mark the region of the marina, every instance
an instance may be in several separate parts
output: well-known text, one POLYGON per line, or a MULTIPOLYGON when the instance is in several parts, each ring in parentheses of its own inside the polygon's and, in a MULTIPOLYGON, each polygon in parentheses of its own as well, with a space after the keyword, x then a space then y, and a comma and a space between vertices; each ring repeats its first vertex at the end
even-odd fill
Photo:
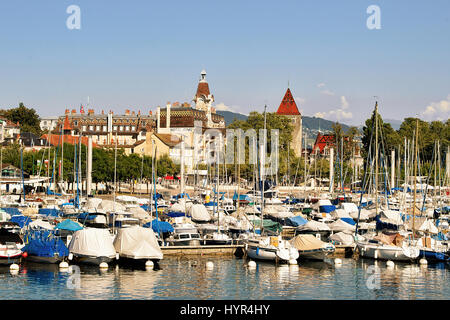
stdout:
MULTIPOLYGON (((138 1, 134 3, 79 0, 77 4, 31 2, 25 6, 6 1, 0 13, 1 62, 0 93, 0 299, 11 312, 34 312, 61 317, 73 310, 94 316, 84 309, 87 300, 109 300, 93 307, 105 319, 105 312, 138 314, 134 306, 144 307, 144 317, 162 316, 168 319, 233 318, 258 319, 305 316, 310 310, 315 317, 366 315, 372 311, 392 315, 384 305, 389 300, 402 317, 420 305, 414 301, 450 300, 450 84, 448 39, 450 3, 439 0, 431 6, 422 1, 382 1, 378 4, 331 0, 325 4, 312 1, 218 1, 182 2, 138 1), (353 306, 380 299, 359 312, 353 306), (37 307, 23 308, 21 302, 29 300, 37 307), (78 307, 55 308, 69 301, 78 307), (123 300, 141 300, 128 308, 123 300), (397 300, 408 300, 412 307, 396 304, 397 300)), ((427 313, 447 308, 422 306, 427 313)))

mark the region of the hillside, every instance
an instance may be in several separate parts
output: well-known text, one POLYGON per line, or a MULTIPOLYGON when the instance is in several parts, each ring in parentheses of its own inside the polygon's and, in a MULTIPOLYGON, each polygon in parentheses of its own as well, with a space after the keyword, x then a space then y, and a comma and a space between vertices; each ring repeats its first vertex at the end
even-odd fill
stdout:
MULTIPOLYGON (((322 132, 333 132, 332 126, 335 122, 328 120, 320 118, 305 116, 303 116, 303 127, 304 131, 309 137, 316 136, 319 130, 322 132)), ((231 124, 235 119, 240 120, 246 120, 247 116, 242 114, 226 111, 217 111, 217 114, 224 116, 226 124, 227 125, 231 124)), ((351 127, 341 123, 343 130, 346 131, 351 127)))

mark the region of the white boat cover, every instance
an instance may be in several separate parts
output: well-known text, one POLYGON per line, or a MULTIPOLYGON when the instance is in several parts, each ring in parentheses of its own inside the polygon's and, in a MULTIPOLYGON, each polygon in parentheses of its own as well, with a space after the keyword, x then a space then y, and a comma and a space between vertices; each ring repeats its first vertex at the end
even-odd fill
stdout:
POLYGON ((348 212, 343 209, 336 209, 336 210, 330 213, 330 215, 334 218, 351 218, 351 217, 348 212))
POLYGON ((138 226, 132 226, 134 227, 123 228, 119 228, 113 244, 116 251, 120 254, 130 258, 139 259, 163 259, 163 254, 158 244, 155 234, 151 228, 145 228, 138 226))
POLYGON ((380 214, 380 220, 384 223, 388 223, 398 225, 404 224, 401 217, 401 213, 399 211, 389 210, 383 210, 380 214))
POLYGON ((86 229, 79 230, 74 233, 68 248, 71 253, 75 254, 91 256, 98 257, 104 256, 109 257, 115 257, 116 253, 113 243, 111 235, 107 229, 93 228, 84 228, 86 229))
POLYGON ((204 221, 202 222, 210 221, 211 219, 211 217, 206 208, 203 204, 193 204, 190 208, 189 213, 191 217, 192 221, 200 221, 198 222, 204 221))
POLYGON ((294 214, 288 210, 288 209, 283 206, 266 206, 268 207, 264 208, 264 214, 270 215, 271 216, 275 218, 281 218, 279 219, 288 218, 294 216, 294 214))
POLYGON ((175 212, 185 212, 185 207, 178 203, 174 203, 170 208, 170 211, 175 212))
POLYGON ((351 245, 354 243, 354 239, 352 235, 343 232, 339 232, 330 236, 329 239, 333 241, 337 242, 343 245, 351 245))
POLYGON ((110 200, 102 200, 102 201, 98 207, 98 209, 100 209, 104 210, 108 212, 114 211, 125 211, 126 209, 126 208, 123 204, 116 202, 114 205, 114 201, 110 200))
POLYGON ((351 234, 349 233, 354 233, 355 229, 355 225, 351 225, 340 219, 339 219, 329 225, 330 229, 335 232, 343 232, 351 234))
POLYGON ((331 230, 327 224, 320 222, 312 220, 310 220, 305 224, 297 227, 297 230, 302 231, 329 231, 331 230))
POLYGON ((438 234, 439 232, 438 228, 435 225, 432 220, 428 219, 426 221, 422 223, 422 224, 418 230, 420 231, 427 232, 435 234, 438 234))
POLYGON ((41 220, 40 218, 29 223, 28 227, 32 229, 37 229, 41 228, 49 230, 53 230, 54 228, 54 226, 49 223, 49 222, 41 220))
MULTIPOLYGON (((359 220, 361 221, 365 221, 370 219, 371 218, 370 211, 366 209, 361 209, 361 211, 359 214, 359 220)), ((354 212, 352 212, 350 213, 350 217, 357 221, 358 217, 358 211, 354 212)))
POLYGON ((132 207, 127 209, 131 214, 132 212, 132 217, 139 219, 144 219, 148 217, 149 217, 149 213, 147 211, 140 207, 132 207))
POLYGON ((100 205, 102 203, 103 199, 97 198, 88 198, 86 205, 86 208, 89 209, 97 209, 100 205))
POLYGON ((296 236, 290 241, 291 245, 297 249, 298 250, 314 250, 323 248, 326 243, 317 238, 313 235, 309 234, 302 234, 296 236))
POLYGON ((321 206, 325 206, 332 205, 331 201, 327 199, 321 199, 318 201, 318 205, 321 206))
POLYGON ((349 214, 353 212, 358 212, 358 208, 356 204, 354 203, 341 203, 341 205, 342 209, 346 211, 349 214))
POLYGON ((28 216, 34 216, 38 215, 39 211, 39 209, 34 207, 29 207, 25 209, 22 212, 23 215, 28 216))

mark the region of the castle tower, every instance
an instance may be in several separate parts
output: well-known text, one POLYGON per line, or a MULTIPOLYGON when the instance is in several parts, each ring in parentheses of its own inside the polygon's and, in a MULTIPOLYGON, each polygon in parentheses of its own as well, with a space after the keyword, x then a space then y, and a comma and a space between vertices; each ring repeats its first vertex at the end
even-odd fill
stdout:
POLYGON ((197 109, 204 111, 208 111, 208 107, 210 108, 212 104, 214 101, 214 96, 210 94, 209 86, 207 81, 206 78, 206 71, 202 69, 201 76, 201 77, 198 84, 197 91, 193 99, 195 103, 197 109))
POLYGON ((292 135, 292 142, 291 147, 296 155, 294 156, 300 157, 302 153, 303 144, 302 143, 302 117, 298 109, 294 99, 291 92, 289 88, 288 88, 283 98, 277 111, 277 114, 287 116, 291 121, 294 129, 292 135))

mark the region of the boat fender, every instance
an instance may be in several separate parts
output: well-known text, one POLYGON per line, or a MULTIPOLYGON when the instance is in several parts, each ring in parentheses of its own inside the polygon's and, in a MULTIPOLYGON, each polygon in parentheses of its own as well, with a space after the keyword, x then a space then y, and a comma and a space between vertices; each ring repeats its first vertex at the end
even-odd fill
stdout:
POLYGON ((213 269, 214 267, 214 266, 213 262, 209 261, 206 263, 206 268, 209 269, 213 269))
POLYGON ((102 264, 101 262, 99 266, 100 268, 101 269, 107 269, 108 268, 108 264, 106 262, 102 262, 102 264))
POLYGON ((249 268, 253 268, 256 267, 256 262, 251 260, 251 261, 248 262, 248 266, 249 268))
POLYGON ((424 258, 423 258, 419 260, 419 263, 422 265, 427 265, 428 263, 426 259, 424 258))
POLYGON ((386 264, 388 268, 389 267, 394 267, 395 265, 395 263, 393 261, 389 260, 388 260, 386 264))
POLYGON ((73 254, 71 253, 69 253, 68 258, 70 260, 74 259, 73 258, 73 254))
POLYGON ((13 271, 18 271, 19 269, 19 265, 18 265, 14 263, 10 265, 10 270, 13 271))
POLYGON ((119 260, 119 253, 116 253, 116 260, 119 260))

